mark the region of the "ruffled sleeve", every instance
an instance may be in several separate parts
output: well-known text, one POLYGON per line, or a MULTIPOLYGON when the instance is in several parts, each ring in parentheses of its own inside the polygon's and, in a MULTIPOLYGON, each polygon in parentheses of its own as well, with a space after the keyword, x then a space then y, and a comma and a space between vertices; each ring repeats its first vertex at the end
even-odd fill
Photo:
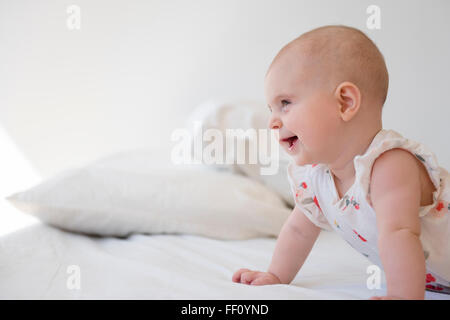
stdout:
POLYGON ((383 129, 378 134, 364 155, 355 157, 354 162, 356 174, 356 180, 367 202, 372 205, 370 197, 370 183, 372 168, 375 161, 382 153, 395 148, 400 148, 410 152, 413 155, 424 165, 436 189, 433 193, 433 203, 429 205, 420 207, 419 216, 422 217, 428 213, 432 208, 436 207, 438 200, 441 195, 441 188, 442 176, 446 171, 439 167, 436 157, 425 145, 404 137, 393 130, 387 130, 383 129))
POLYGON ((302 166, 298 166, 291 162, 287 168, 287 175, 294 201, 296 205, 309 219, 312 223, 321 228, 329 231, 333 230, 329 224, 321 209, 311 183, 311 165, 302 166))

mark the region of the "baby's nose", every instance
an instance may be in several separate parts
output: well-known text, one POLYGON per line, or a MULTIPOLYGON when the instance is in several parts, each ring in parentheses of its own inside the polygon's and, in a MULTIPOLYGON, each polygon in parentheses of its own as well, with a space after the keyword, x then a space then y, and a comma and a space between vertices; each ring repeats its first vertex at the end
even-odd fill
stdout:
POLYGON ((282 124, 279 118, 271 117, 269 120, 268 128, 269 127, 271 129, 281 129, 282 125, 282 124))

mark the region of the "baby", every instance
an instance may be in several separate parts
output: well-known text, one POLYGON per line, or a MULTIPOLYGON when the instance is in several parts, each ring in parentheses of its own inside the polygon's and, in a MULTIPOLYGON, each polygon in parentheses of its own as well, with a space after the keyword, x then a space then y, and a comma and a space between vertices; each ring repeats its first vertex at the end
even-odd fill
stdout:
POLYGON ((232 281, 252 285, 289 284, 303 265, 322 229, 335 230, 352 246, 384 271, 387 284, 387 295, 370 299, 424 299, 426 290, 450 294, 450 175, 444 168, 439 167, 434 154, 421 144, 403 137, 395 131, 382 129, 382 110, 388 92, 388 73, 383 56, 373 42, 359 30, 344 26, 325 26, 305 33, 282 48, 270 66, 265 78, 265 92, 271 113, 269 127, 279 133, 280 143, 292 158, 287 172, 296 205, 280 232, 270 266, 266 272, 241 269, 234 273, 232 281))

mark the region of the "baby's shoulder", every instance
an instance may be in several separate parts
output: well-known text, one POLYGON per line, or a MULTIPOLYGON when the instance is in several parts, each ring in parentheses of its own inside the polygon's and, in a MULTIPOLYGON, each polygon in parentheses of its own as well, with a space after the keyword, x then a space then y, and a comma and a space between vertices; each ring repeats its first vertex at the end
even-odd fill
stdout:
POLYGON ((416 155, 407 150, 400 148, 394 148, 386 151, 376 158, 372 167, 372 172, 370 180, 370 186, 372 201, 374 196, 376 197, 378 193, 394 192, 397 190, 409 190, 410 195, 419 196, 421 200, 419 205, 424 206, 433 203, 433 193, 436 189, 426 168, 416 155))
POLYGON ((373 161, 370 179, 371 185, 374 183, 388 183, 391 185, 402 183, 401 178, 406 179, 419 178, 421 165, 419 160, 410 152, 401 148, 394 148, 383 152, 373 161))
MULTIPOLYGON (((400 179, 393 179, 402 173, 406 173, 403 179, 419 177, 421 186, 424 192, 434 187, 438 188, 440 181, 440 177, 441 171, 434 153, 423 144, 405 137, 393 130, 382 129, 375 137, 369 147, 363 155, 356 156, 354 160, 356 178, 358 186, 363 190, 363 195, 370 197, 372 185, 375 177, 381 183, 389 184, 401 183, 400 179)), ((385 189, 389 185, 383 185, 385 189)))

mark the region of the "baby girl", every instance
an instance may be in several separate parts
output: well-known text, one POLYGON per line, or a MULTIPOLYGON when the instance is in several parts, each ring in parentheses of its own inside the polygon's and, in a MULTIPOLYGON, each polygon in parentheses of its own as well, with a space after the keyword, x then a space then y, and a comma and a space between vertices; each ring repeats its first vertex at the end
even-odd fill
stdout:
POLYGON ((266 272, 241 269, 234 273, 232 281, 252 285, 289 284, 303 265, 322 229, 336 231, 352 246, 384 271, 387 285, 386 296, 371 299, 424 299, 426 290, 450 294, 450 175, 444 168, 439 167, 435 155, 423 144, 407 139, 395 131, 382 129, 382 111, 388 92, 388 73, 383 56, 374 43, 361 31, 347 26, 325 26, 305 33, 282 48, 270 66, 265 79, 265 92, 271 113, 269 127, 279 132, 280 144, 292 158, 287 172, 296 205, 280 232, 270 266, 266 272))

